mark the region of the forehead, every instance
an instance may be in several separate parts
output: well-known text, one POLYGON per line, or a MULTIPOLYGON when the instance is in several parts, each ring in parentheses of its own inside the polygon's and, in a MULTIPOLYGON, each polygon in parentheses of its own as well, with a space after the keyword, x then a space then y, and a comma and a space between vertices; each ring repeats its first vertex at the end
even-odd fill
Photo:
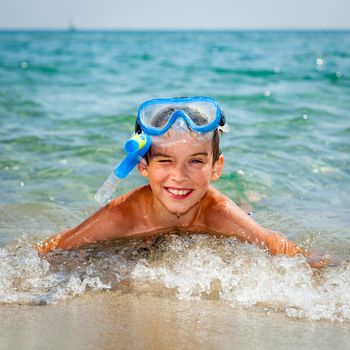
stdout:
POLYGON ((152 142, 151 151, 153 153, 161 153, 169 155, 181 155, 186 156, 197 153, 207 153, 210 155, 212 151, 212 143, 211 139, 203 139, 199 140, 190 136, 179 139, 174 140, 168 139, 170 140, 157 140, 157 142, 152 142))

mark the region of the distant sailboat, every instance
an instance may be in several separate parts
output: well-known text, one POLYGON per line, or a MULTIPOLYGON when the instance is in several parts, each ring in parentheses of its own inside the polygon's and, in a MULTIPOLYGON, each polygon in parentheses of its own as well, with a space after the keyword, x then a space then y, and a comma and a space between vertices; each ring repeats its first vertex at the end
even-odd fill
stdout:
POLYGON ((75 32, 76 31, 76 27, 73 22, 72 19, 69 19, 67 29, 67 31, 71 32, 75 32))

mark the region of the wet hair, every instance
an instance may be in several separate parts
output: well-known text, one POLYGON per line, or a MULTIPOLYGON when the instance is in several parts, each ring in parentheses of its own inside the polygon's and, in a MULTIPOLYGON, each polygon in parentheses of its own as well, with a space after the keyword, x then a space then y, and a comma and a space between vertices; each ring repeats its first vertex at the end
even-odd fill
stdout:
POLYGON ((213 134, 212 141, 212 146, 213 160, 213 164, 217 161, 222 153, 221 149, 220 148, 220 131, 217 129, 216 129, 213 134))
MULTIPOLYGON (((177 108, 170 106, 158 112, 153 118, 152 121, 152 125, 156 127, 160 127, 164 125, 175 112, 176 112, 177 108)), ((213 156, 213 165, 217 161, 222 153, 220 147, 220 133, 217 127, 213 133, 211 145, 213 156)), ((204 125, 207 121, 206 117, 198 111, 186 107, 182 109, 185 113, 191 114, 191 119, 198 125, 204 125)), ((151 149, 146 153, 145 158, 148 165, 151 154, 151 149)))

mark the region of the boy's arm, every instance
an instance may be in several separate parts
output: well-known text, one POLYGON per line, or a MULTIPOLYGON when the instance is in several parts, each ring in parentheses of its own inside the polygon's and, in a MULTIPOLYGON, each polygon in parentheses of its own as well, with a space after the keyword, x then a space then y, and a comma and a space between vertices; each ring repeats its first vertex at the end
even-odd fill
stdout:
POLYGON ((289 256, 293 256, 299 253, 305 256, 306 260, 311 267, 318 268, 329 266, 336 266, 340 264, 341 259, 336 256, 328 255, 319 255, 303 250, 290 240, 289 240, 280 233, 265 229, 257 223, 233 202, 227 197, 220 194, 219 197, 214 195, 212 203, 212 210, 207 210, 209 221, 209 227, 213 232, 217 232, 227 236, 234 236, 245 242, 252 243, 264 248, 268 249, 271 254, 285 254, 289 256))
POLYGON ((94 242, 123 237, 128 231, 128 227, 127 227, 129 220, 125 220, 123 209, 119 208, 117 203, 116 205, 113 201, 96 212, 76 227, 65 231, 61 233, 51 237, 44 242, 42 246, 38 248, 39 253, 42 254, 46 253, 54 249, 70 249, 89 244, 94 242))
POLYGON ((238 238, 243 241, 257 245, 268 250, 272 255, 281 254, 285 254, 289 256, 293 256, 303 251, 296 244, 278 232, 265 229, 257 223, 241 209, 237 207, 231 215, 228 215, 232 217, 231 225, 230 234, 234 234, 238 238))
POLYGON ((208 208, 207 225, 213 232, 217 232, 227 236, 234 236, 238 238, 242 241, 258 245, 259 246, 268 249, 271 254, 285 254, 291 256, 293 256, 298 253, 303 253, 301 248, 278 232, 267 230, 258 224, 231 200, 221 194, 219 198, 215 196, 211 209, 208 208))

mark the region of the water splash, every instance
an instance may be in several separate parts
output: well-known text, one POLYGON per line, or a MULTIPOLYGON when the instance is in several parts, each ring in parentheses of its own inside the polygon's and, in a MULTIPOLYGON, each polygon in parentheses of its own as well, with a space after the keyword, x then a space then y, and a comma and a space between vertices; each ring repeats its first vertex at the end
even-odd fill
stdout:
POLYGON ((319 271, 311 269, 303 257, 270 256, 264 251, 254 246, 240 243, 234 239, 220 239, 204 235, 177 235, 173 234, 145 241, 139 240, 105 243, 78 250, 68 252, 60 251, 53 252, 41 259, 30 243, 23 238, 13 246, 0 249, 0 303, 35 304, 55 303, 70 297, 86 293, 90 291, 107 290, 160 294, 173 293, 180 299, 218 299, 234 307, 262 307, 267 310, 284 311, 289 317, 315 320, 350 321, 350 263, 346 261, 336 268, 329 268, 319 271))
POLYGON ((318 273, 311 269, 302 256, 297 256, 292 258, 284 256, 270 256, 257 247, 239 243, 232 240, 224 240, 220 244, 212 238, 208 238, 202 241, 196 237, 192 237, 196 244, 184 252, 178 249, 179 238, 173 238, 168 248, 173 251, 172 262, 165 258, 155 264, 145 259, 139 261, 132 273, 133 279, 139 282, 157 281, 162 283, 166 288, 176 289, 178 298, 183 299, 196 299, 216 295, 234 307, 240 306, 247 307, 259 305, 276 310, 284 310, 288 316, 316 320, 324 319, 333 320, 350 320, 350 263, 346 262, 338 268, 330 268, 318 273))
POLYGON ((66 269, 66 263, 63 259, 60 265, 55 267, 48 260, 40 258, 36 251, 28 241, 20 240, 15 247, 0 249, 0 303, 35 304, 44 304, 53 303, 68 297, 84 293, 88 289, 106 289, 111 287, 107 284, 103 283, 97 275, 97 271, 90 265, 85 269, 84 273, 79 273, 79 269, 73 270, 66 269))

